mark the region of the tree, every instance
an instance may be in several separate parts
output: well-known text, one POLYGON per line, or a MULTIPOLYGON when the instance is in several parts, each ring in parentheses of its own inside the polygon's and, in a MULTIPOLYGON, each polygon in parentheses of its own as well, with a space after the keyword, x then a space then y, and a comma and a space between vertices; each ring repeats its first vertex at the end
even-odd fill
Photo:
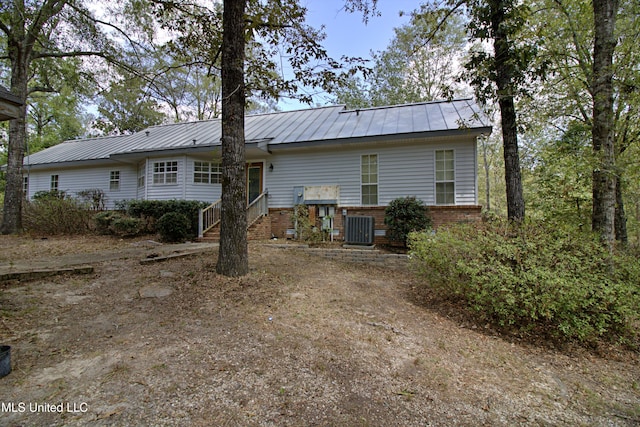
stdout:
MULTIPOLYGON (((594 196, 594 188, 601 188, 603 171, 610 170, 615 182, 615 217, 613 221, 616 239, 622 242, 626 241, 626 217, 624 213, 624 200, 633 196, 628 190, 631 181, 626 177, 634 171, 630 166, 636 161, 633 148, 640 141, 637 127, 639 104, 638 82, 640 78, 637 67, 640 56, 637 40, 640 33, 634 19, 639 12, 639 2, 624 0, 620 3, 615 19, 615 35, 612 66, 608 69, 612 74, 612 87, 613 109, 609 117, 613 147, 613 159, 609 152, 610 166, 603 165, 603 149, 594 144, 594 118, 596 114, 595 105, 602 96, 596 97, 594 68, 595 19, 592 1, 540 0, 536 5, 537 13, 532 21, 530 37, 538 40, 539 50, 536 67, 541 70, 543 78, 535 97, 527 102, 528 120, 535 126, 553 127, 555 134, 548 132, 552 139, 563 141, 570 132, 570 139, 575 139, 576 120, 580 122, 585 130, 583 144, 592 148, 588 157, 591 178, 589 182, 591 220, 592 228, 597 231, 607 240, 598 229, 604 208, 599 191, 594 196), (594 222, 594 212, 599 219, 594 222)), ((611 239, 611 188, 607 199, 609 204, 609 239, 611 239)), ((575 159, 562 160, 567 165, 576 164, 575 159)))
POLYGON ((3 3, 0 7, 0 30, 4 36, 0 59, 7 61, 10 72, 10 91, 24 103, 20 110, 19 118, 10 122, 3 222, 0 231, 5 234, 21 231, 22 193, 22 166, 26 144, 26 135, 27 99, 30 93, 56 91, 56 88, 50 87, 46 78, 38 80, 36 85, 29 86, 29 82, 35 80, 34 65, 40 61, 54 61, 61 58, 78 57, 95 55, 105 57, 113 53, 110 45, 98 27, 98 22, 87 7, 83 3, 60 0, 45 0, 41 2, 18 0, 3 3))
POLYGON ((593 0, 594 28, 593 61, 593 74, 591 82, 591 90, 593 98, 593 126, 592 130, 593 148, 597 163, 596 168, 593 173, 593 202, 592 229, 600 234, 603 241, 612 246, 615 239, 616 174, 614 138, 613 70, 613 59, 616 42, 615 27, 618 8, 618 0, 593 0))
POLYGON ((222 121, 223 131, 222 154, 222 214, 219 258, 216 269, 219 273, 230 276, 246 274, 248 267, 246 235, 246 209, 244 165, 244 112, 248 104, 246 100, 250 96, 262 99, 277 98, 284 94, 294 95, 302 101, 311 102, 311 96, 297 93, 300 86, 314 86, 330 90, 356 72, 358 64, 343 57, 343 62, 330 59, 321 44, 325 34, 304 24, 306 11, 297 0, 284 0, 273 2, 264 2, 256 0, 224 0, 222 15, 216 7, 211 8, 195 3, 184 3, 161 0, 151 0, 163 28, 179 36, 170 41, 173 51, 194 59, 208 70, 207 76, 213 75, 215 70, 222 67, 222 121), (284 50, 281 60, 289 62, 294 77, 288 78, 280 73, 280 63, 275 61, 274 54, 280 49, 284 50), (344 63, 356 65, 347 68, 344 63), (223 31, 219 32, 221 20, 223 31))
POLYGON ((128 75, 128 77, 118 81, 112 81, 108 91, 102 94, 102 99, 99 103, 98 110, 100 117, 95 121, 95 126, 106 134, 128 134, 140 131, 148 127, 162 123, 166 115, 160 111, 160 107, 156 101, 149 96, 146 83, 142 77, 128 75))
POLYGON ((245 151, 244 125, 245 91, 244 72, 245 60, 245 0, 224 0, 222 58, 222 202, 220 246, 216 271, 226 276, 236 277, 248 274, 248 264, 246 202, 245 151))
POLYGON ((84 116, 81 110, 79 97, 71 91, 71 88, 65 87, 57 94, 41 93, 32 95, 29 105, 28 112, 29 142, 27 149, 29 154, 39 151, 64 141, 80 137, 85 133, 89 118, 84 116))
POLYGON ((355 76, 351 78, 345 87, 336 89, 336 102, 344 103, 351 108, 358 108, 416 102, 431 101, 444 98, 457 97, 465 95, 465 88, 457 79, 457 70, 462 60, 466 44, 464 22, 460 16, 451 16, 429 40, 424 39, 442 16, 441 11, 434 11, 423 5, 411 13, 410 24, 394 29, 395 35, 385 50, 372 53, 373 66, 363 77, 355 76))
MULTIPOLYGON (((423 5, 421 11, 417 16, 428 16, 436 17, 426 21, 421 32, 423 48, 436 40, 438 36, 452 22, 465 22, 469 38, 478 42, 473 47, 465 64, 466 72, 463 78, 469 81, 474 88, 477 98, 484 103, 493 100, 497 102, 500 109, 504 159, 508 219, 515 222, 522 222, 525 218, 525 210, 518 144, 518 130, 515 100, 525 92, 530 63, 535 54, 533 44, 519 39, 526 23, 529 10, 526 4, 515 0, 449 0, 442 5, 429 3, 423 5), (487 40, 493 44, 493 53, 487 52, 484 44, 487 40)), ((351 85, 349 96, 357 99, 357 85, 351 85)), ((364 0, 357 3, 368 3, 364 0)))
POLYGON ((521 222, 525 219, 525 209, 518 143, 518 129, 515 102, 516 97, 523 93, 529 64, 534 55, 534 49, 529 45, 518 41, 518 37, 524 26, 528 10, 525 4, 511 0, 489 0, 485 2, 469 0, 465 2, 469 9, 470 17, 469 29, 472 37, 481 41, 491 40, 493 44, 493 51, 492 55, 477 47, 472 51, 470 59, 465 66, 480 100, 495 99, 500 109, 505 169, 505 178, 507 202, 507 216, 510 221, 521 222))

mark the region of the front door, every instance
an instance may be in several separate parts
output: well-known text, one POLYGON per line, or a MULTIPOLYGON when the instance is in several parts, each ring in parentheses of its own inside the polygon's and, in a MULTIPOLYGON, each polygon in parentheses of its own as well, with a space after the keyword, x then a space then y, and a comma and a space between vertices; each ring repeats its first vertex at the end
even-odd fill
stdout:
POLYGON ((263 163, 251 163, 247 165, 247 205, 251 204, 263 191, 263 163))

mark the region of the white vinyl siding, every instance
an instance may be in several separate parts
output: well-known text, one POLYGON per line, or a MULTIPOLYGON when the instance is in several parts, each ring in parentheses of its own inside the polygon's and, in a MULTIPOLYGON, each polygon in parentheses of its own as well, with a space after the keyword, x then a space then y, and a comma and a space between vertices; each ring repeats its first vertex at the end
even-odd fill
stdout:
POLYGON ((302 150, 295 152, 274 152, 267 162, 274 165, 273 171, 267 170, 265 184, 269 191, 269 206, 273 208, 282 207, 291 207, 293 203, 293 188, 302 186, 339 185, 339 206, 361 206, 361 174, 360 167, 363 155, 377 154, 378 178, 378 206, 386 206, 394 199, 399 197, 414 196, 428 205, 436 205, 435 184, 435 152, 439 150, 455 150, 455 204, 460 205, 476 205, 476 182, 475 139, 467 138, 466 141, 449 140, 429 143, 405 141, 394 142, 393 146, 376 145, 373 151, 371 146, 359 146, 328 147, 324 150, 302 150))
MULTIPOLYGON (((329 145, 322 148, 275 150, 260 157, 248 157, 247 162, 264 162, 263 189, 268 189, 270 208, 293 207, 294 187, 307 186, 339 186, 339 206, 350 207, 362 206, 362 157, 375 154, 377 162, 377 205, 386 206, 397 197, 414 196, 428 205, 436 205, 436 151, 454 150, 454 172, 455 205, 473 205, 477 204, 476 187, 476 155, 475 138, 458 139, 448 138, 430 142, 405 140, 388 143, 329 145)), ((221 184, 193 183, 196 162, 212 162, 203 156, 168 156, 149 158, 140 163, 129 164, 110 162, 100 166, 92 165, 70 168, 31 170, 28 174, 29 184, 28 193, 31 198, 36 191, 50 191, 51 175, 58 175, 59 189, 71 195, 86 189, 103 189, 107 198, 107 208, 112 209, 115 201, 135 199, 161 200, 180 199, 212 202, 221 198, 221 184), (153 185, 154 163, 175 163, 175 185, 153 185), (117 192, 109 189, 110 173, 116 170, 120 171, 120 188, 117 192)))
POLYGON ((30 199, 37 191, 50 191, 51 179, 52 174, 58 176, 58 189, 65 192, 69 195, 75 197, 78 192, 93 189, 101 189, 105 195, 105 205, 107 209, 114 209, 116 200, 118 201, 136 198, 136 182, 137 170, 135 166, 129 167, 122 167, 119 169, 120 175, 120 188, 116 191, 112 191, 109 184, 113 165, 99 167, 93 166, 81 168, 71 168, 56 170, 55 172, 49 171, 30 171, 28 177, 29 181, 28 196, 30 199))
POLYGON ((219 164, 219 162, 210 162, 189 158, 186 164, 185 176, 188 177, 184 197, 187 200, 196 200, 200 201, 213 202, 221 198, 221 184, 217 183, 194 183, 194 179, 196 172, 196 163, 208 163, 219 164))

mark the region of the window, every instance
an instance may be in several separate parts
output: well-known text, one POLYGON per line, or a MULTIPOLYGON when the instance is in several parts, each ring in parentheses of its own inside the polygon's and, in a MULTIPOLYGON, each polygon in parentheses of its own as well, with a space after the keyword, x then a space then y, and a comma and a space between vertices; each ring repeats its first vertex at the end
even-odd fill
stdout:
POLYGON ((219 163, 204 162, 196 161, 194 164, 194 170, 193 181, 194 183, 217 184, 221 184, 221 179, 222 173, 221 164, 219 163))
POLYGON ((454 150, 439 150, 435 152, 436 186, 436 205, 451 205, 455 204, 455 173, 454 150))
POLYGON ((29 183, 29 179, 28 176, 23 176, 23 197, 28 198, 29 183))
POLYGON ((177 179, 178 161, 172 161, 170 162, 155 162, 153 165, 153 184, 173 184, 177 183, 177 179))
POLYGON ((141 188, 145 186, 145 185, 146 165, 143 163, 139 166, 138 171, 138 176, 137 180, 138 184, 138 188, 141 188))
POLYGON ((59 188, 59 175, 51 175, 50 184, 50 190, 55 191, 57 191, 59 188))
POLYGON ((120 171, 111 171, 110 174, 110 181, 109 186, 110 190, 114 191, 115 190, 119 190, 120 186, 120 171))
POLYGON ((361 201, 362 205, 378 205, 378 161, 376 153, 371 155, 363 155, 361 158, 361 201))

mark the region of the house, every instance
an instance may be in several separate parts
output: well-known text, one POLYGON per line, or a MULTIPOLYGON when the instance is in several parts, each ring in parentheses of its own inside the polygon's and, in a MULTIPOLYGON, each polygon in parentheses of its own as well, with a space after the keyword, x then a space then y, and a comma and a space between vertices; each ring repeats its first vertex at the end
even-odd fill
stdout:
MULTIPOLYGON (((384 241, 384 208, 392 199, 413 195, 429 206, 434 224, 479 219, 481 208, 478 203, 476 138, 492 131, 487 119, 471 99, 348 110, 343 105, 247 116, 245 121, 247 190, 248 204, 259 200, 267 219, 260 220, 263 236, 290 237, 293 228, 291 214, 295 205, 302 203, 309 205, 312 217, 330 219, 328 227, 336 239, 344 239, 344 221, 347 216, 370 216, 374 218, 376 241, 384 241)), ((131 199, 181 199, 214 202, 221 197, 221 120, 158 125, 132 135, 67 141, 26 157, 24 162, 25 192, 30 197, 42 190, 60 190, 71 194, 90 189, 103 189, 108 207, 113 209, 115 201, 131 199)), ((203 213, 204 221, 215 222, 215 206, 203 213)))
POLYGON ((18 97, 14 95, 1 85, 0 88, 0 121, 4 121, 8 120, 17 119, 19 116, 19 107, 23 104, 18 97))

